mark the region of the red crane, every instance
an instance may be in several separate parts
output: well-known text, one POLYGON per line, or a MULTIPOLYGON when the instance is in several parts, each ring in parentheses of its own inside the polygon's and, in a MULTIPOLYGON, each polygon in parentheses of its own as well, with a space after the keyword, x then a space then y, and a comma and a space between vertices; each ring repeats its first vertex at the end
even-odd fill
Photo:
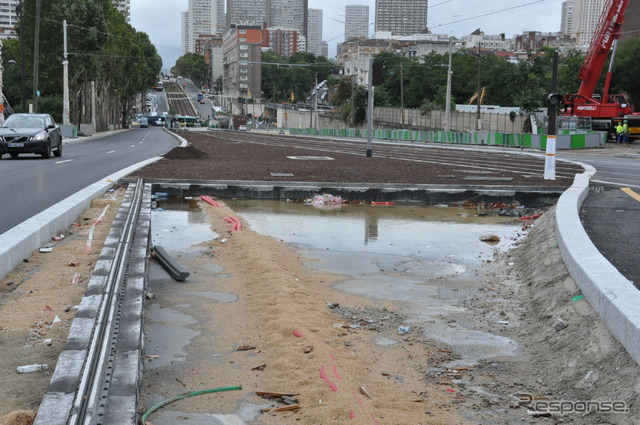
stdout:
POLYGON ((609 128, 611 119, 624 116, 633 112, 633 108, 626 95, 622 94, 609 94, 613 64, 615 56, 615 46, 603 89, 602 95, 595 94, 596 87, 612 48, 620 37, 620 30, 629 0, 607 0, 591 42, 578 78, 582 82, 578 94, 565 94, 563 101, 565 107, 563 115, 591 117, 595 120, 600 120, 601 126, 593 121, 594 128, 603 126, 609 128))

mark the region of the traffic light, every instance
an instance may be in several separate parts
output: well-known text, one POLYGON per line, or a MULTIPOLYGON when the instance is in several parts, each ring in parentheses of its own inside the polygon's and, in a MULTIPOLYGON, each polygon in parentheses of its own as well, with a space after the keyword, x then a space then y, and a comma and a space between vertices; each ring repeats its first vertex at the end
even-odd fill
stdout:
POLYGON ((554 93, 547 93, 545 98, 545 102, 550 106, 556 106, 563 103, 563 96, 562 94, 554 93))
POLYGON ((384 64, 379 62, 374 62, 372 68, 373 68, 372 81, 372 85, 374 86, 378 86, 383 84, 383 76, 384 64))

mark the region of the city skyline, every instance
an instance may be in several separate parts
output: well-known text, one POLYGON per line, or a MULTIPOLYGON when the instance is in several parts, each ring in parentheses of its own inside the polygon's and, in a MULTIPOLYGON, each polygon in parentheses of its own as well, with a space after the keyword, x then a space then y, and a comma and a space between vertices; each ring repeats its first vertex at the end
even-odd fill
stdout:
MULTIPOLYGON (((534 30, 546 32, 556 32, 560 30, 560 25, 563 0, 542 0, 535 2, 528 0, 521 0, 507 4, 502 0, 486 0, 482 2, 470 2, 466 0, 432 0, 428 13, 428 27, 433 33, 450 34, 459 38, 470 33, 479 28, 487 34, 496 34, 505 33, 508 38, 527 30, 534 30)), ((188 8, 188 0, 133 0, 131 4, 131 24, 139 31, 146 32, 162 57, 165 69, 171 67, 182 54, 181 37, 181 13, 188 8)), ((323 9, 323 41, 328 42, 330 58, 335 55, 337 43, 344 41, 345 5, 368 5, 370 9, 370 30, 369 34, 373 34, 373 28, 375 9, 375 0, 309 0, 309 8, 323 9)))

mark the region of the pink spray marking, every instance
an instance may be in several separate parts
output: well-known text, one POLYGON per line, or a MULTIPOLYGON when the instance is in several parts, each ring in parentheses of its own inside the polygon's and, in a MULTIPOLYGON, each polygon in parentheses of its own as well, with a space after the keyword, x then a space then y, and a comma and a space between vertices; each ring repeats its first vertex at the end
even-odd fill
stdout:
POLYGON ((333 392, 338 392, 338 388, 334 383, 329 380, 327 374, 326 375, 324 364, 320 369, 320 377, 326 382, 333 392))
POLYGON ((349 414, 349 418, 351 419, 355 419, 356 417, 356 413, 353 411, 352 410, 349 414))
POLYGON ((370 415, 371 420, 372 420, 375 425, 380 425, 378 421, 375 419, 373 415, 370 415))
POLYGON ((296 330, 295 330, 292 332, 295 337, 300 338, 304 337, 304 335, 300 332, 296 330))

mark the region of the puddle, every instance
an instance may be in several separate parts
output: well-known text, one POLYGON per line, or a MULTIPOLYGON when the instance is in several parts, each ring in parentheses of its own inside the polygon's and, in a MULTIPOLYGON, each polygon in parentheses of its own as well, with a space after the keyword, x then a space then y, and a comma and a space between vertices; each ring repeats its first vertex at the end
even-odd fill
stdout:
POLYGON ((157 199, 157 208, 152 210, 151 217, 152 245, 160 245, 171 253, 183 252, 203 242, 217 238, 218 234, 212 230, 206 216, 193 200, 186 201, 179 198, 157 199))
MULTIPOLYGON (((463 302, 478 294, 487 260, 492 260, 497 249, 508 250, 515 243, 521 224, 517 219, 498 216, 474 216, 479 211, 455 207, 408 206, 378 207, 367 205, 343 205, 339 208, 321 209, 299 203, 286 203, 273 201, 231 200, 226 204, 243 217, 256 232, 272 236, 299 247, 302 255, 310 260, 306 265, 320 273, 329 272, 346 276, 334 287, 340 291, 369 298, 403 302, 403 312, 414 327, 420 327, 426 336, 448 345, 462 357, 451 365, 474 364, 480 360, 495 357, 517 355, 517 344, 511 339, 476 328, 477 317, 463 302), (490 244, 480 241, 481 236, 498 235, 500 243, 490 244)), ((391 341, 378 341, 381 346, 391 341)))
POLYGON ((163 308, 158 304, 149 304, 147 310, 148 320, 153 321, 154 325, 145 335, 145 355, 163 354, 145 364, 145 368, 150 369, 158 368, 170 365, 176 362, 183 362, 187 359, 186 346, 201 333, 190 329, 189 326, 197 322, 194 318, 169 308, 163 308))

